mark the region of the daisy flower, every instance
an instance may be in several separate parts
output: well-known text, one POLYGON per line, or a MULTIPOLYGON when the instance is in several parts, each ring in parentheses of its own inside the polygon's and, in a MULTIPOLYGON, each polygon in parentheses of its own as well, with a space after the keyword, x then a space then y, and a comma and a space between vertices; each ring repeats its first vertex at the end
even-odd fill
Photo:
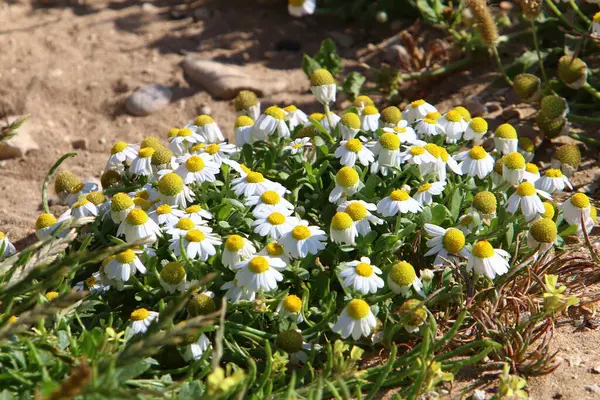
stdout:
POLYGON ((213 182, 216 180, 216 176, 219 172, 219 164, 217 164, 209 154, 204 153, 199 155, 185 155, 176 159, 179 165, 175 172, 175 173, 181 177, 186 185, 195 182, 203 183, 204 182, 213 182))
POLYGON ((185 269, 182 264, 175 262, 168 262, 162 269, 160 273, 160 277, 159 282, 163 289, 168 293, 172 294, 177 291, 184 292, 186 289, 187 284, 186 279, 187 275, 185 269))
POLYGON ((136 158, 132 162, 129 168, 129 173, 133 175, 146 176, 152 176, 154 172, 152 168, 151 160, 155 149, 150 147, 146 147, 139 150, 136 158))
POLYGON ((468 124, 465 131, 464 136, 463 135, 464 140, 472 140, 476 143, 481 143, 484 136, 488 131, 488 124, 486 120, 480 117, 474 117, 468 124))
POLYGON ((424 324, 427 318, 427 311, 423 305, 421 300, 415 299, 408 299, 400 306, 399 311, 400 322, 405 330, 409 333, 414 333, 418 332, 420 327, 424 324))
POLYGON ((248 171, 247 173, 243 173, 241 177, 232 180, 232 188, 237 196, 241 196, 242 194, 247 198, 251 196, 261 196, 265 191, 272 190, 275 186, 273 182, 265 178, 260 172, 248 171))
POLYGON ((144 240, 144 241, 154 243, 161 234, 161 229, 148 215, 145 211, 136 208, 130 211, 126 218, 121 223, 117 231, 117 236, 124 235, 127 243, 133 243, 144 240))
POLYGON ((232 234, 226 239, 221 257, 223 265, 229 268, 232 268, 243 260, 250 258, 256 253, 256 249, 251 241, 236 234, 232 234))
POLYGON ((283 281, 283 276, 280 271, 286 268, 286 264, 282 260, 265 256, 256 256, 246 261, 241 262, 234 267, 239 271, 235 274, 239 284, 253 291, 261 291, 269 292, 277 289, 277 282, 283 281))
MULTIPOLYGON (((380 120, 380 124, 382 128, 386 128, 390 129, 398 125, 402 119, 402 113, 397 107, 393 106, 389 106, 381 111, 380 120)), ((405 126, 405 127, 407 123, 405 120, 405 126)))
POLYGON ((356 164, 357 160, 362 166, 367 166, 374 161, 374 154, 366 147, 363 144, 360 139, 352 138, 352 139, 341 141, 339 146, 336 150, 334 154, 336 158, 340 158, 340 163, 345 166, 352 167, 356 164))
POLYGON ((525 167, 525 171, 523 175, 524 180, 529 182, 534 183, 540 178, 540 174, 539 169, 535 164, 531 163, 526 163, 525 167))
POLYGON ((384 132, 375 143, 372 147, 372 151, 377 157, 377 161, 372 164, 370 172, 375 173, 379 170, 383 176, 386 176, 390 170, 395 173, 396 169, 400 168, 401 161, 400 152, 400 138, 394 133, 384 132))
POLYGON ((463 234, 468 235, 472 233, 477 231, 479 227, 476 225, 474 219, 472 215, 465 215, 461 217, 460 216, 458 223, 457 229, 462 230, 463 234))
POLYGON ((331 133, 334 130, 341 119, 338 115, 333 112, 330 112, 326 114, 323 114, 323 118, 319 121, 325 130, 326 130, 331 133), (330 127, 330 122, 331 120, 332 127, 330 127))
POLYGON ((153 211, 149 213, 149 217, 157 224, 162 227, 170 228, 176 225, 180 219, 184 215, 183 211, 177 209, 167 204, 162 204, 153 211))
POLYGON ((132 333, 133 335, 145 333, 151 325, 153 321, 157 320, 159 313, 154 311, 149 311, 144 308, 139 308, 132 312, 130 316, 131 325, 132 333))
POLYGON ((343 212, 349 215, 352 219, 359 235, 366 236, 371 230, 371 224, 375 225, 379 225, 383 224, 383 220, 373 215, 370 211, 376 211, 377 205, 360 200, 343 201, 337 208, 337 212, 343 212))
POLYGON ((497 208, 497 199, 495 195, 491 192, 487 191, 483 191, 476 194, 473 199, 472 205, 472 209, 479 214, 481 218, 486 220, 490 220, 495 217, 497 208))
POLYGON ((135 206, 133 200, 130 196, 125 193, 116 193, 111 200, 111 206, 110 210, 111 214, 111 219, 116 223, 120 223, 126 218, 130 211, 134 209, 135 206))
POLYGON ((460 260, 459 256, 466 258, 470 255, 465 246, 465 236, 463 232, 456 228, 449 228, 445 229, 437 225, 426 223, 424 227, 426 232, 431 237, 426 244, 429 250, 424 256, 426 257, 436 255, 433 266, 439 266, 450 265, 456 263, 460 260))
POLYGON ((376 107, 370 105, 365 107, 362 111, 361 116, 361 129, 367 132, 372 132, 376 131, 379 127, 379 122, 380 114, 376 107))
POLYGON ((421 141, 417 140, 407 147, 406 146, 406 150, 399 155, 400 161, 401 163, 416 164, 421 168, 422 165, 430 163, 435 163, 436 159, 423 147, 428 143, 421 141))
POLYGON ((338 202, 342 198, 354 195, 358 190, 360 183, 359 174, 351 167, 345 166, 340 169, 337 173, 335 179, 336 184, 334 189, 331 192, 329 196, 329 202, 334 203, 338 202))
POLYGON ((361 299, 352 299, 343 310, 336 324, 332 327, 332 331, 340 334, 344 340, 350 336, 355 340, 359 340, 362 336, 368 337, 377 324, 376 318, 372 312, 368 303, 361 299))
POLYGON ((510 254, 501 249, 494 249, 488 241, 484 240, 480 240, 473 246, 472 251, 468 259, 466 267, 467 272, 473 271, 477 274, 486 276, 493 279, 508 272, 509 266, 508 260, 510 259, 510 254))
POLYGON ((277 240, 295 227, 298 223, 298 218, 291 216, 287 216, 279 212, 276 211, 272 212, 257 213, 257 220, 253 222, 254 232, 261 236, 265 237, 268 236, 274 240, 277 240))
POLYGON ((92 182, 85 183, 81 183, 73 187, 70 192, 66 199, 67 205, 72 206, 76 202, 80 200, 80 197, 85 196, 90 193, 96 191, 99 189, 97 184, 92 182))
POLYGON ((592 35, 597 36, 595 37, 600 37, 600 12, 596 12, 593 17, 592 28, 592 35))
POLYGON ((194 194, 184 183, 183 179, 178 174, 170 172, 163 175, 158 181, 159 199, 160 197, 161 202, 174 206, 176 205, 182 208, 186 207, 188 202, 193 202, 194 194))
POLYGON ((282 108, 286 115, 286 120, 288 121, 289 127, 292 132, 296 127, 309 123, 308 116, 304 112, 293 105, 289 105, 289 106, 282 108))
POLYGON ((14 245, 9 241, 8 237, 4 232, 0 231, 0 259, 11 256, 11 255, 16 254, 16 249, 14 245))
POLYGON ((527 246, 532 249, 539 249, 540 254, 544 253, 553 246, 556 241, 557 235, 557 228, 556 224, 552 219, 546 218, 541 218, 531 224, 527 237, 527 246))
POLYGON ((169 144, 169 148, 174 154, 181 155, 186 153, 193 146, 197 143, 206 141, 201 136, 195 135, 193 131, 188 127, 180 129, 175 129, 171 131, 168 140, 169 144))
POLYGON ((445 130, 441 124, 437 121, 442 117, 438 112, 430 112, 422 119, 417 121, 415 128, 416 133, 424 137, 430 137, 445 134, 445 130))
POLYGON ((46 213, 41 213, 38 217, 35 223, 36 235, 39 240, 43 240, 51 235, 60 228, 63 222, 70 217, 66 216, 62 216, 58 220, 52 214, 46 213))
POLYGON ((438 122, 439 124, 444 130, 446 137, 446 143, 455 143, 459 141, 466 130, 468 125, 459 111, 454 109, 449 111, 440 118, 438 122))
POLYGON ((105 170, 106 171, 114 167, 118 170, 123 170, 124 163, 133 161, 136 158, 138 149, 137 145, 130 145, 122 141, 118 141, 111 149, 111 154, 108 160, 106 165, 105 170))
POLYGON ((354 222, 350 215, 344 212, 337 212, 333 217, 330 226, 330 234, 331 240, 335 243, 340 243, 350 245, 356 245, 355 239, 358 235, 354 222))
POLYGON ((412 124, 418 120, 424 119, 427 114, 431 112, 437 112, 437 109, 432 105, 428 103, 421 99, 419 99, 410 103, 403 112, 403 116, 405 120, 412 124))
POLYGON ((344 264, 340 276, 343 280, 343 285, 361 293, 364 295, 376 293, 378 289, 384 287, 384 282, 382 278, 377 275, 382 275, 382 271, 374 265, 371 265, 371 260, 367 257, 361 257, 360 260, 355 260, 344 264))
POLYGON ((269 242, 257 255, 266 255, 272 258, 278 258, 282 260, 286 265, 290 265, 290 260, 283 247, 283 246, 276 242, 269 242))
POLYGON ((75 187, 82 183, 77 176, 70 171, 66 170, 59 172, 56 176, 54 186, 55 191, 57 195, 61 201, 66 201, 67 197, 75 187))
POLYGON ((310 142, 310 138, 306 137, 302 138, 299 138, 294 140, 287 145, 283 148, 283 151, 288 151, 293 155, 295 155, 299 153, 303 153, 304 149, 304 147, 311 146, 310 142))
POLYGON ((321 103, 326 105, 332 102, 335 102, 336 96, 336 88, 337 88, 335 80, 330 72, 325 69, 316 69, 311 75, 310 79, 311 87, 311 91, 317 100, 321 103))
POLYGON ((494 136, 494 140, 495 146, 497 151, 504 155, 517 151, 518 145, 518 137, 517 133, 515 129, 512 125, 506 123, 499 126, 496 130, 494 136))
POLYGON ((279 304, 276 310, 284 319, 289 317, 294 320, 296 324, 301 324, 304 320, 302 313, 302 300, 297 296, 293 294, 284 297, 284 298, 279 304))
POLYGON ((270 136, 277 132, 280 137, 289 138, 290 136, 290 131, 285 121, 285 112, 280 108, 276 106, 271 106, 265 110, 257 120, 253 127, 252 136, 259 140, 265 140, 270 136))
POLYGON ((191 317, 196 317, 202 315, 206 315, 215 312, 217 309, 216 304, 214 300, 214 293, 210 291, 205 291, 200 293, 194 294, 188 303, 187 308, 188 315, 191 317))
POLYGON ((568 177, 571 177, 577 170, 581 162, 581 152, 576 144, 566 144, 559 147, 553 155, 551 160, 551 164, 552 168, 556 169, 560 169, 562 173, 568 177))
POLYGON ((72 205, 71 209, 67 211, 72 219, 77 219, 87 217, 96 217, 98 214, 98 208, 91 202, 87 198, 83 198, 83 199, 79 201, 72 205))
POLYGON ((173 237, 179 237, 185 235, 188 231, 196 228, 196 224, 189 218, 181 217, 173 227, 166 226, 162 229, 165 230, 167 234, 173 237))
POLYGON ((518 185, 514 193, 509 198, 506 205, 506 210, 511 213, 515 213, 520 206, 522 212, 525 217, 526 221, 530 221, 539 214, 545 212, 545 210, 541 199, 537 196, 539 195, 546 198, 550 198, 550 195, 545 192, 535 188, 534 185, 529 182, 523 182, 518 185))
POLYGON ((377 212, 383 216, 386 217, 394 216, 399 213, 417 213, 422 211, 422 206, 414 199, 410 197, 408 191, 401 189, 397 189, 392 191, 390 195, 382 199, 377 205, 377 212))
POLYGON ((408 144, 414 143, 417 139, 416 133, 412 127, 408 126, 402 126, 407 121, 400 121, 401 125, 392 127, 393 128, 384 127, 382 131, 391 133, 396 134, 400 140, 401 144, 410 143, 408 144))
POLYGON ((244 144, 253 144, 254 138, 252 135, 253 130, 254 122, 250 117, 243 115, 244 116, 239 116, 236 120, 234 127, 236 142, 237 146, 243 147, 244 144))
POLYGON ((212 156, 212 160, 219 168, 222 163, 228 164, 230 158, 233 154, 237 153, 238 149, 236 145, 228 143, 222 143, 212 143, 203 147, 201 151, 211 156, 212 156))
POLYGON ((409 262, 401 261, 392 266, 387 276, 387 283, 391 290, 396 294, 401 294, 408 298, 411 287, 417 293, 423 296, 421 280, 417 276, 413 267, 409 262))
POLYGON ((369 106, 373 106, 375 105, 373 101, 369 96, 365 95, 360 95, 356 97, 352 103, 352 106, 357 109, 359 115, 361 115, 365 107, 369 106))
POLYGON ((502 175, 504 180, 512 185, 516 185, 523 181, 526 163, 524 157, 520 153, 516 152, 512 152, 504 157, 503 164, 503 170, 502 175))
POLYGON ((562 173, 560 169, 548 169, 542 177, 535 181, 535 187, 546 192, 550 194, 557 192, 564 192, 565 186, 572 190, 573 188, 568 178, 564 175, 562 173))
POLYGON ((177 167, 176 159, 173 152, 164 146, 163 148, 160 148, 153 153, 151 160, 152 167, 154 172, 157 173, 162 170, 175 170, 177 167))
POLYGON ((518 152, 525 158, 526 162, 531 162, 535 156, 535 146, 533 142, 530 138, 526 137, 521 137, 518 141, 518 152))
POLYGON ((247 198, 245 205, 250 207, 254 206, 252 213, 254 217, 256 217, 265 213, 279 212, 285 215, 291 215, 294 209, 293 205, 283 197, 283 192, 281 194, 274 190, 267 190, 259 196, 251 196, 247 198))
POLYGON ((210 220, 214 218, 213 214, 208 211, 204 209, 199 205, 195 204, 187 207, 183 213, 183 217, 191 219, 194 223, 199 225, 206 224, 206 220, 210 220))
POLYGON ((216 123, 213 118, 207 115, 200 115, 194 120, 193 127, 195 128, 196 134, 200 136, 203 140, 199 140, 208 143, 217 143, 224 142, 225 139, 220 129, 216 123))
POLYGON ((360 118, 356 113, 348 112, 342 116, 339 123, 338 122, 340 136, 342 140, 349 140, 355 137, 355 135, 359 132, 361 124, 360 118))
MULTIPOLYGON (((253 121, 257 119, 260 115, 260 107, 261 105, 255 93, 251 91, 247 90, 241 90, 236 97, 234 101, 234 106, 238 116, 245 116, 249 117, 253 121)), ((236 141, 237 144, 241 146, 241 144, 236 141)))
POLYGON ((316 0, 288 0, 288 11, 291 16, 296 17, 301 17, 305 15, 311 15, 315 12, 316 6, 316 0))
POLYGON ((590 219, 592 205, 588 196, 582 193, 576 193, 558 207, 563 210, 563 216, 566 222, 571 225, 576 225, 580 226, 583 218, 584 222, 590 219))
MULTIPOLYGON (((309 359, 306 351, 311 352, 313 347, 310 343, 306 343, 299 329, 292 329, 280 332, 277 336, 275 342, 278 347, 289 355, 290 363, 295 364, 306 364, 309 359)), ((316 344, 315 350, 319 349, 316 344)))
POLYGON ((240 301, 254 301, 256 296, 256 292, 249 289, 243 286, 239 285, 237 278, 232 281, 227 282, 219 288, 226 291, 224 297, 230 301, 234 303, 240 301))
POLYGON ((445 189, 446 183, 445 181, 438 181, 440 182, 426 183, 422 184, 417 190, 413 197, 420 205, 430 205, 433 201, 433 196, 441 195, 445 189))
POLYGON ((212 348, 212 344, 208 338, 203 332, 196 339, 186 343, 184 352, 182 356, 184 360, 188 362, 193 360, 196 361, 201 359, 204 353, 208 350, 212 348))
POLYGON ((177 237, 170 238, 171 245, 170 243, 169 249, 174 252, 177 257, 182 256, 182 247, 185 251, 189 259, 198 259, 202 261, 207 261, 209 257, 216 254, 215 246, 220 246, 222 243, 221 239, 216 235, 212 233, 212 229, 208 227, 199 226, 194 229, 188 230, 184 235, 177 237))
POLYGON ((133 250, 127 249, 110 259, 104 266, 103 272, 108 279, 123 283, 129 281, 130 277, 139 271, 142 275, 146 273, 146 268, 133 250))
POLYGON ((100 271, 95 272, 89 277, 83 281, 78 282, 74 285, 74 289, 78 291, 87 290, 91 293, 102 293, 110 290, 110 284, 107 283, 109 282, 105 282, 101 275, 100 271))
POLYGON ((484 178, 494 170, 494 159, 480 146, 474 146, 471 150, 460 153, 454 158, 458 161, 462 162, 457 166, 461 169, 462 173, 473 177, 476 176, 480 179, 484 178))
POLYGON ((294 258, 304 258, 311 254, 315 255, 325 248, 327 239, 325 232, 318 227, 314 226, 308 226, 308 221, 300 220, 298 224, 290 231, 281 237, 279 241, 287 253, 291 255, 294 258))

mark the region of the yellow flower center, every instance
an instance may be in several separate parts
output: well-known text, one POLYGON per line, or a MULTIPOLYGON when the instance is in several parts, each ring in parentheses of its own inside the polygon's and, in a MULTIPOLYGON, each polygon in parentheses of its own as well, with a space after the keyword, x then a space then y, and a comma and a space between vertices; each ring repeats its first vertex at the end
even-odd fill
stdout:
POLYGON ((75 194, 79 192, 84 188, 84 184, 83 183, 79 183, 71 188, 71 194, 75 194))
POLYGON ((479 160, 484 159, 487 155, 487 153, 482 146, 474 146, 469 152, 469 157, 474 160, 479 160))
POLYGON ((457 253, 464 248, 465 242, 465 237, 462 231, 458 229, 454 228, 448 228, 445 233, 443 237, 443 245, 446 250, 450 253, 456 254, 457 253))
POLYGON ((539 173, 539 169, 535 164, 531 163, 527 163, 525 167, 525 170, 530 173, 534 174, 538 174, 539 173))
POLYGON ((243 248, 245 244, 244 240, 241 236, 233 234, 235 235, 228 236, 230 237, 226 240, 225 245, 226 249, 232 252, 237 252, 243 248))
POLYGON ((369 105, 364 108, 362 112, 363 114, 364 115, 375 115, 379 113, 379 112, 376 107, 369 105))
POLYGON ((428 124, 433 125, 437 124, 437 120, 429 118, 424 118, 423 121, 424 122, 428 124))
POLYGON ((311 86, 321 86, 326 85, 335 84, 335 81, 332 75, 328 70, 324 69, 317 69, 312 73, 310 78, 311 86))
POLYGON ((194 155, 187 159, 186 164, 186 168, 191 172, 198 172, 203 170, 205 166, 205 162, 204 161, 200 156, 194 155))
POLYGON ((148 136, 143 139, 140 145, 141 148, 152 148, 156 150, 163 146, 162 145, 159 139, 153 136, 148 136))
POLYGON ((309 115, 309 118, 313 119, 320 122, 325 118, 325 115, 322 113, 313 113, 309 115))
POLYGON ((374 105, 373 101, 369 96, 365 95, 359 95, 361 96, 357 96, 353 102, 354 107, 360 107, 364 108, 365 106, 374 105))
POLYGON ((421 155, 425 153, 425 151, 424 147, 420 146, 413 146, 409 151, 409 152, 411 155, 416 156, 421 155))
POLYGON ((195 229, 191 229, 186 232, 186 234, 185 238, 190 242, 200 242, 204 240, 205 240, 205 235, 202 231, 195 229))
POLYGON ((161 279, 167 283, 173 285, 181 283, 184 279, 186 275, 186 272, 184 268, 180 263, 174 262, 170 262, 165 265, 161 271, 160 274, 161 279))
POLYGON ((184 128, 178 130, 177 136, 182 137, 188 137, 192 135, 192 130, 188 128, 184 128))
POLYGON ((135 260, 136 256, 135 252, 130 249, 128 249, 116 255, 116 261, 120 263, 121 264, 130 264, 135 260))
POLYGON ((169 214, 172 212, 172 208, 168 204, 164 204, 157 207, 156 212, 156 214, 160 215, 164 215, 169 214))
POLYGON ((74 204, 73 204, 72 208, 79 208, 85 205, 91 203, 85 197, 84 199, 79 201, 74 204))
POLYGON ((541 243, 552 243, 556 240, 557 232, 557 227, 555 223, 552 219, 546 218, 542 218, 535 222, 531 225, 530 232, 535 240, 541 243))
POLYGON ((517 194, 522 197, 532 196, 536 194, 536 190, 534 186, 534 185, 529 182, 523 182, 521 183, 520 183, 516 190, 517 194))
POLYGON ((546 171, 545 175, 546 177, 555 178, 560 178, 563 176, 560 170, 561 169, 550 169, 546 171))
POLYGON ((517 139, 517 133, 515 129, 512 125, 506 123, 501 125, 497 128, 495 132, 495 136, 498 138, 507 139, 517 139))
POLYGON ((362 320, 363 318, 367 317, 370 311, 370 307, 369 307, 368 303, 361 299, 354 299, 349 302, 347 309, 347 312, 350 317, 355 320, 362 320))
POLYGON ((473 203, 473 207, 478 211, 484 214, 492 214, 496 212, 497 206, 497 200, 494 194, 488 191, 483 191, 478 193, 474 196, 473 203))
POLYGON ((95 277, 91 276, 85 280, 85 283, 88 288, 90 288, 96 285, 97 283, 97 279, 95 277))
POLYGON ((268 244, 265 248, 267 252, 270 256, 281 256, 284 252, 284 250, 282 246, 276 242, 272 242, 268 244))
POLYGON ((520 170, 525 168, 526 163, 524 158, 520 153, 516 152, 513 152, 504 157, 504 164, 508 169, 515 170, 520 170))
POLYGON ((476 243, 473 247, 473 248, 472 252, 474 256, 481 258, 488 258, 492 257, 495 253, 494 254, 494 249, 491 244, 487 241, 485 240, 481 240, 476 243))
POLYGON ((278 120, 284 120, 285 118, 285 114, 282 109, 276 106, 272 106, 267 108, 264 112, 265 115, 268 115, 278 120))
POLYGON ((116 154, 121 152, 127 148, 127 143, 123 142, 124 141, 118 141, 111 149, 111 154, 116 154))
POLYGON ((294 105, 290 105, 285 107, 284 106, 283 110, 289 113, 290 113, 294 112, 298 110, 296 106, 294 105))
POLYGON ((366 207, 362 204, 358 202, 351 202, 345 209, 345 213, 346 213, 351 217, 353 221, 360 221, 366 217, 367 215, 367 211, 366 207))
POLYGON ((391 124, 395 124, 402 119, 402 115, 401 112, 397 107, 393 106, 389 106, 382 110, 381 115, 381 119, 386 122, 391 124))
POLYGON ((431 143, 429 143, 424 146, 427 151, 436 158, 439 159, 441 154, 440 147, 435 144, 431 143))
POLYGON ((215 122, 212 117, 211 117, 207 115, 199 115, 195 120, 195 125, 198 126, 204 126, 215 122))
POLYGON ((133 206, 135 204, 134 203, 130 196, 125 193, 118 193, 113 196, 111 203, 111 209, 114 211, 123 211, 133 206))
POLYGON ((150 194, 149 192, 145 190, 140 190, 142 191, 137 192, 135 196, 136 197, 141 198, 145 200, 148 200, 150 196, 150 194))
POLYGON ((140 321, 144 320, 149 317, 149 312, 146 308, 141 308, 134 311, 130 314, 130 320, 133 321, 140 321))
POLYGON ((409 262, 401 261, 392 266, 389 275, 390 279, 400 287, 404 287, 410 285, 414 282, 416 278, 416 274, 413 266, 409 262))
POLYGON ((264 257, 260 256, 256 256, 249 261, 248 266, 249 270, 256 274, 260 274, 265 272, 269 269, 269 265, 268 260, 264 257))
POLYGON ((600 12, 596 12, 598 13, 595 13, 593 18, 593 22, 598 23, 600 23, 600 12))
POLYGON ((425 101, 423 99, 419 99, 415 101, 412 101, 410 104, 412 108, 416 108, 425 104, 425 101))
POLYGON ((287 296, 286 296, 283 302, 283 307, 288 311, 292 313, 299 313, 302 307, 302 301, 298 296, 294 295, 289 295, 287 296))
POLYGON ((277 192, 273 191, 265 191, 261 196, 261 201, 265 204, 271 205, 275 205, 279 203, 280 201, 280 197, 277 192))
POLYGON ((519 137, 518 147, 526 152, 531 153, 535 152, 535 146, 533 142, 530 138, 526 137, 521 137, 520 139, 519 137))
POLYGON ((260 183, 265 181, 264 177, 261 173, 257 172, 249 171, 246 177, 246 181, 249 183, 260 183))
POLYGON ((400 134, 405 134, 407 131, 408 130, 404 127, 395 126, 393 129, 395 133, 400 134))
POLYGON ((419 186, 418 191, 420 193, 428 191, 432 186, 432 184, 428 183, 426 183, 419 186))
POLYGON ((544 207, 545 211, 542 215, 542 217, 546 218, 553 219, 555 215, 555 209, 552 203, 548 202, 543 202, 544 207))
POLYGON ((459 224, 464 227, 466 227, 472 223, 473 221, 473 217, 471 216, 466 216, 461 219, 460 218, 459 224))
POLYGON ((36 229, 40 229, 49 227, 57 223, 57 219, 51 214, 47 213, 44 213, 40 214, 35 223, 36 229))
POLYGON ((140 209, 144 211, 147 211, 152 206, 153 202, 151 202, 142 198, 138 197, 135 197, 133 200, 134 204, 140 209))
POLYGON ((141 148, 138 152, 138 156, 141 158, 148 158, 152 156, 155 151, 155 149, 150 147, 144 147, 146 148, 141 148))
POLYGON ((207 146, 206 145, 205 152, 211 155, 213 155, 219 152, 220 151, 220 147, 218 144, 214 143, 207 146))
POLYGON ((0 232, 0 240, 4 240, 6 237, 5 233, 1 231, 0 232))
POLYGON ((331 226, 334 230, 336 230, 340 231, 348 229, 352 226, 353 222, 353 220, 350 215, 344 212, 337 212, 332 219, 331 226))
POLYGON ((480 117, 476 117, 471 120, 470 125, 471 128, 475 133, 484 135, 488 130, 488 124, 486 120, 480 117))
POLYGON ((588 196, 582 193, 577 193, 572 196, 570 200, 572 204, 576 207, 580 209, 585 209, 590 207, 590 201, 588 196))
POLYGON ((458 106, 454 108, 454 111, 456 111, 461 114, 462 118, 466 121, 468 122, 471 121, 471 116, 470 112, 464 107, 462 106, 458 106))
POLYGON ((170 162, 173 156, 173 153, 167 148, 163 147, 153 153, 151 160, 152 165, 162 165, 166 164, 170 162))
POLYGON ((398 150, 400 146, 400 140, 397 135, 396 135, 392 133, 386 132, 381 135, 379 142, 383 148, 387 149, 388 150, 398 150))
POLYGON ((201 294, 194 295, 190 302, 188 303, 187 310, 191 317, 209 314, 216 311, 216 305, 212 297, 205 293, 199 293, 201 294))
POLYGON ((158 183, 158 187, 159 191, 162 195, 171 197, 176 195, 182 192, 184 187, 184 183, 181 177, 174 173, 167 173, 160 179, 158 183))
POLYGON ((55 291, 51 291, 45 294, 45 298, 49 301, 51 301, 55 299, 59 296, 59 293, 55 291))
POLYGON ((235 128, 246 127, 255 125, 254 124, 254 122, 250 117, 246 116, 241 116, 237 118, 235 124, 235 128))
POLYGON ((311 233, 310 229, 306 226, 302 225, 298 225, 300 226, 296 226, 292 231, 291 234, 294 239, 298 241, 305 240, 311 237, 311 233))
POLYGON ((271 213, 267 218, 267 221, 272 225, 280 225, 284 223, 286 219, 284 215, 278 212, 273 212, 275 213, 271 213))
POLYGON ((363 147, 362 142, 358 139, 349 139, 345 145, 346 149, 352 152, 358 153, 363 147))
POLYGON ((130 211, 126 218, 126 222, 130 225, 137 226, 145 224, 148 220, 149 218, 146 212, 141 209, 132 209, 134 210, 130 211))
POLYGON ((191 214, 200 212, 202 209, 200 205, 194 205, 187 207, 185 210, 187 214, 191 214))
POLYGON ((177 136, 179 134, 180 128, 171 128, 168 133, 167 136, 169 138, 171 138, 177 136))
POLYGON ((340 123, 341 123, 347 127, 353 129, 359 129, 360 127, 360 119, 357 114, 351 112, 344 114, 341 118, 340 123))
POLYGON ((355 186, 358 183, 359 177, 358 173, 351 167, 342 167, 336 175, 336 183, 343 187, 347 188, 355 186))
POLYGON ((426 114, 425 119, 433 120, 435 121, 441 118, 441 114, 439 112, 435 111, 434 112, 430 112, 426 114))
POLYGON ((179 220, 176 225, 176 228, 183 230, 190 230, 194 228, 195 226, 194 222, 191 219, 187 218, 184 217, 179 220))
POLYGON ((192 146, 192 147, 190 151, 192 153, 196 153, 200 151, 206 147, 206 144, 204 143, 199 143, 192 146))
POLYGON ((407 191, 400 189, 395 189, 389 196, 391 200, 396 201, 405 201, 409 199, 409 195, 407 191))
POLYGON ((356 264, 355 270, 357 274, 358 275, 364 277, 369 277, 373 275, 373 270, 372 266, 366 263, 365 263, 360 262, 357 266, 356 264))

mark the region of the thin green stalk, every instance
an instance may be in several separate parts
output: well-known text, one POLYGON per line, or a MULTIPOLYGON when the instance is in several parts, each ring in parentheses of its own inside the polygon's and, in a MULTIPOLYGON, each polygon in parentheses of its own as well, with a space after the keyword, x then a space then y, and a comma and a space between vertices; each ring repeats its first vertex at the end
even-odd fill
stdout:
POLYGON ((538 64, 541 71, 544 83, 547 83, 548 81, 547 75, 543 64, 542 54, 540 49, 539 42, 537 34, 537 30, 533 19, 530 19, 530 24, 531 22, 533 40, 535 49, 536 49, 538 60, 538 64))
POLYGON ((371 389, 366 399, 367 400, 373 400, 377 394, 377 393, 383 384, 387 379, 388 376, 393 368, 394 363, 396 359, 397 350, 397 346, 392 346, 390 355, 384 369, 378 377, 375 383, 371 389))
POLYGON ((57 160, 51 168, 48 173, 44 181, 42 188, 42 203, 43 209, 45 213, 50 213, 48 202, 47 193, 49 184, 51 179, 53 175, 62 163, 68 158, 73 157, 78 154, 74 152, 64 154, 58 161, 57 160))
POLYGON ((583 87, 587 92, 598 100, 600 100, 600 92, 597 90, 587 82, 586 82, 583 87))
MULTIPOLYGON (((585 123, 594 124, 599 124, 600 122, 600 117, 592 117, 569 114, 566 118, 570 121, 585 123)), ((583 141, 585 141, 581 139, 577 139, 583 141)))
POLYGON ((579 32, 580 33, 584 33, 580 28, 573 25, 562 13, 556 6, 553 1, 554 0, 545 0, 546 5, 548 6, 561 21, 570 27, 574 30, 579 32))
POLYGON ((574 0, 570 0, 569 3, 570 5, 579 16, 586 24, 587 26, 591 25, 591 21, 589 19, 579 8, 574 0))
POLYGON ((512 81, 507 75, 504 67, 500 57, 496 46, 492 46, 491 49, 499 69, 508 85, 511 86, 513 85, 512 81))

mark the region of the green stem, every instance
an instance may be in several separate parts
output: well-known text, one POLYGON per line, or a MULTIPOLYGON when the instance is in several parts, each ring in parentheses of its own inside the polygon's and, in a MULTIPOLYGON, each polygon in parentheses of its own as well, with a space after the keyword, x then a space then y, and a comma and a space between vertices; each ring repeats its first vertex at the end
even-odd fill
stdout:
POLYGON ((573 29, 574 30, 580 33, 585 33, 578 28, 580 27, 575 27, 562 13, 556 6, 553 1, 554 0, 545 0, 546 5, 553 11, 555 15, 557 15, 562 22, 573 29))
POLYGON ((511 86, 513 85, 512 81, 507 75, 504 67, 500 57, 496 46, 492 46, 491 49, 499 69, 508 85, 511 86))
POLYGON ((569 3, 570 5, 584 22, 585 22, 587 26, 591 25, 591 22, 587 16, 581 11, 577 5, 574 0, 570 0, 569 3))
POLYGON ((597 100, 600 100, 600 92, 597 90, 587 82, 586 82, 583 87, 584 89, 585 90, 597 100))
POLYGON ((64 154, 58 161, 57 160, 51 168, 48 173, 43 183, 42 190, 42 203, 43 209, 45 213, 50 213, 48 202, 47 193, 49 184, 52 177, 55 172, 64 161, 68 158, 73 157, 78 154, 74 152, 64 154))
MULTIPOLYGON (((574 139, 578 140, 587 144, 595 147, 600 148, 600 141, 589 137, 582 136, 576 133, 569 133, 569 136, 574 139)), ((600 120, 597 121, 600 122, 600 120)))
POLYGON ((568 114, 567 119, 571 121, 578 122, 593 124, 597 124, 600 123, 600 117, 596 117, 584 116, 572 114, 568 114))
POLYGON ((532 33, 534 45, 535 48, 537 53, 539 67, 541 71, 544 82, 546 84, 548 80, 546 72, 544 67, 543 64, 542 54, 540 49, 537 31, 534 21, 531 19, 530 21, 532 29, 532 33))

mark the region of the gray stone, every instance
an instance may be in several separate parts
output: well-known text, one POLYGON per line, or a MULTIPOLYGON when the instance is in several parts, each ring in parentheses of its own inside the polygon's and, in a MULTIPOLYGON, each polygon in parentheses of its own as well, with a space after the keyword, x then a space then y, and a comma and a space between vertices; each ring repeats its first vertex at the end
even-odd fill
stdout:
POLYGON ((488 112, 487 107, 483 104, 482 104, 480 100, 476 98, 473 98, 468 100, 465 106, 469 111, 473 118, 474 117, 480 117, 484 115, 488 112))
POLYGON ((485 391, 478 389, 474 391, 470 398, 472 400, 486 400, 487 396, 485 391))
POLYGON ((129 113, 136 116, 143 116, 151 114, 164 108, 168 105, 172 97, 172 93, 170 89, 160 84, 150 84, 136 90, 128 99, 126 104, 126 108, 129 113))
POLYGON ((600 365, 596 365, 598 366, 593 367, 591 370, 592 373, 596 374, 600 374, 600 365))
POLYGON ((584 389, 589 392, 593 393, 600 394, 600 386, 598 385, 587 385, 583 387, 585 388, 584 389))
MULTIPOLYGON (((0 142, 0 160, 23 157, 31 150, 38 150, 39 146, 34 139, 32 134, 35 126, 31 120, 27 119, 20 127, 17 131, 17 135, 8 140, 0 142)), ((6 118, 9 125, 19 118, 18 116, 11 116, 6 118)))

